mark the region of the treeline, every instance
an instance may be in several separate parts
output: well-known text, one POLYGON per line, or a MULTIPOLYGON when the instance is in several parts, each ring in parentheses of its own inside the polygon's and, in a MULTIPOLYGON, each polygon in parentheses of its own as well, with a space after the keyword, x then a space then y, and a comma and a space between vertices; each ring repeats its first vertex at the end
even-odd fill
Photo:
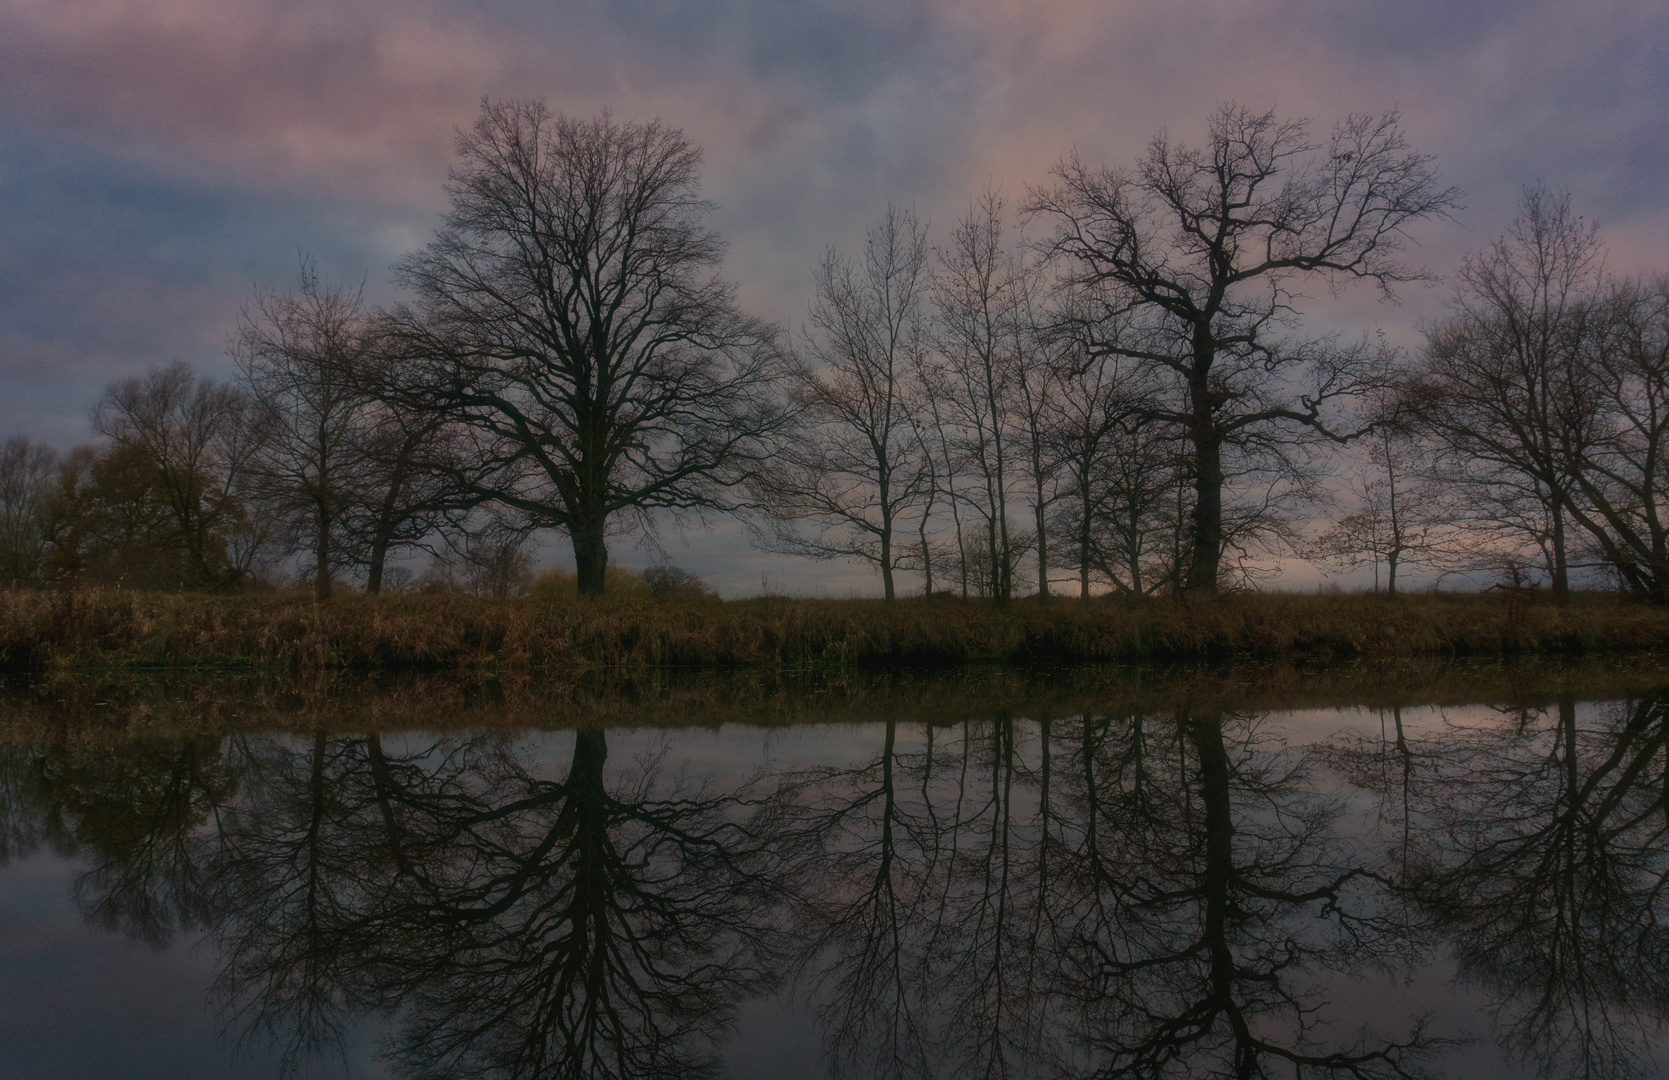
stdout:
POLYGON ((334 581, 411 588, 410 556, 430 555, 429 587, 506 593, 526 586, 530 535, 556 529, 571 540, 579 593, 604 592, 610 539, 717 513, 742 515, 763 548, 872 565, 890 600, 907 574, 925 591, 1008 599, 1022 592, 1216 593, 1288 554, 1346 569, 1367 565, 1389 591, 1408 570, 1489 572, 1513 587, 1546 580, 1561 599, 1580 576, 1669 601, 1669 523, 1662 521, 1669 408, 1669 283, 1607 276, 1599 237, 1559 193, 1529 189, 1508 232, 1462 264, 1444 317, 1412 356, 1377 338, 1307 332, 1298 309, 1306 288, 1370 281, 1384 293, 1430 276, 1401 258, 1412 225, 1451 213, 1460 193, 1438 183, 1433 159, 1410 150, 1394 115, 1348 118, 1319 138, 1303 123, 1230 105, 1215 112, 1199 147, 1159 136, 1131 169, 1096 168, 1070 156, 1012 206, 996 191, 977 196, 936 242, 911 210, 890 206, 856 257, 830 249, 819 264, 808 314, 796 338, 745 314, 716 268, 725 248, 698 193, 700 150, 666 126, 553 115, 539 103, 497 101, 459 139, 448 214, 433 240, 394 268, 409 300, 382 311, 304 265, 297 291, 252 300, 231 343, 238 375, 222 385, 178 365, 111 385, 93 413, 100 444, 62 456, 14 438, 0 460, 0 573, 7 582, 118 581, 145 587, 232 587, 290 565, 323 596, 334 581))
POLYGON ((415 414, 378 388, 379 370, 390 358, 363 335, 369 325, 355 299, 343 290, 326 290, 306 271, 299 298, 263 298, 238 339, 239 374, 227 383, 200 376, 183 362, 111 384, 92 413, 99 441, 62 454, 15 436, 0 451, 4 519, 0 526, 0 578, 11 584, 84 583, 151 589, 225 588, 284 579, 283 562, 302 554, 296 577, 323 597, 335 581, 351 575, 373 594, 389 585, 496 594, 525 589, 532 559, 520 549, 526 526, 490 511, 449 480, 448 457, 463 452, 458 432, 443 420, 415 414), (403 567, 390 573, 392 559, 421 548, 437 555, 421 580, 403 567), (297 338, 317 330, 327 344, 297 338))

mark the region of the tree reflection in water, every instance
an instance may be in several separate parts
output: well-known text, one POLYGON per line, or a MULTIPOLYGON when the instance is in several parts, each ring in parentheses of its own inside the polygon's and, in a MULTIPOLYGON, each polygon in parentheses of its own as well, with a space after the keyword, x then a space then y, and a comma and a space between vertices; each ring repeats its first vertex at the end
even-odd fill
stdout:
POLYGON ((1669 693, 1600 707, 1585 725, 1574 700, 1549 709, 1523 709, 1478 726, 1448 725, 1426 739, 1401 739, 1401 750, 1346 741, 1339 759, 1357 780, 1405 803, 1409 819, 1404 887, 1451 946, 1462 976, 1495 1000, 1497 1023, 1505 1045, 1554 1075, 1603 1078, 1636 1076, 1653 1068, 1649 1047, 1669 1014, 1669 724, 1669 693), (1372 782, 1376 758, 1395 753, 1402 782, 1394 792, 1372 782))
POLYGON ((342 1044, 346 1024, 364 1013, 393 1017, 392 1064, 405 1076, 686 1077, 719 1072, 718 1049, 744 1001, 792 984, 812 1005, 832 1074, 871 1077, 1412 1077, 1440 1046, 1410 1017, 1382 1033, 1341 1026, 1323 987, 1342 976, 1411 966, 1432 932, 1449 940, 1468 977, 1494 992, 1511 1039, 1551 1068, 1614 1076, 1643 1061, 1644 1024, 1665 1014, 1665 709, 1654 699, 1587 730, 1570 707, 1507 725, 1415 736, 1337 741, 1315 754, 1288 749, 1266 719, 1180 704, 1165 715, 1122 709, 930 727, 891 721, 861 729, 875 749, 843 765, 779 767, 743 778, 696 779, 667 768, 673 743, 616 760, 602 731, 524 740, 493 734, 390 740, 374 735, 160 742, 99 751, 52 747, 0 759, 4 849, 16 855, 43 841, 87 859, 76 900, 90 916, 156 942, 180 927, 203 927, 220 953, 219 995, 236 1030, 281 1043, 288 1069, 342 1044), (1382 798, 1379 831, 1346 826, 1338 774, 1382 798), (572 742, 556 769, 541 765, 541 748, 572 742))
POLYGON ((1069 932, 1063 987, 1076 1006, 1075 1041, 1101 1059, 1091 1071, 1097 1076, 1216 1075, 1412 1075, 1420 1058, 1436 1044, 1417 1029, 1398 1040, 1364 1030, 1343 1044, 1319 1036, 1330 1018, 1314 983, 1324 976, 1378 969, 1406 958, 1409 929, 1362 849, 1335 830, 1336 800, 1318 790, 1301 757, 1286 752, 1257 719, 1193 710, 1160 727, 1136 720, 1113 726, 1085 725, 1077 768, 1070 771, 1085 827, 1076 839, 1071 876, 1081 896, 1067 908, 1082 913, 1069 932))

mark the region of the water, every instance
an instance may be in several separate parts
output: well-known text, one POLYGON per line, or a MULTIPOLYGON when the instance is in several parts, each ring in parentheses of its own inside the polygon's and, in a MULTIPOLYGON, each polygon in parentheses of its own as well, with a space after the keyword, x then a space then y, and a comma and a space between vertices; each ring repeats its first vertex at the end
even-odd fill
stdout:
POLYGON ((1662 1024, 1669 1002, 1669 693, 1644 688, 1583 701, 1566 678, 1558 692, 1444 674, 1420 705, 1420 679, 1392 674, 1322 691, 1304 678, 1149 679, 1138 691, 1121 675, 1002 675, 795 683, 708 679, 631 687, 277 686, 51 684, 13 690, 0 715, 0 1077, 789 1077, 1622 1076, 1663 1075, 1662 1024))

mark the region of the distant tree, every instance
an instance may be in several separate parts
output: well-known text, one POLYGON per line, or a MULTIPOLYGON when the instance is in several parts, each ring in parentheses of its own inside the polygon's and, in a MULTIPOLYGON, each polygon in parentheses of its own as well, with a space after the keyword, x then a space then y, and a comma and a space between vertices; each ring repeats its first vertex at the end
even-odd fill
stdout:
POLYGON ((259 295, 244 311, 232 347, 244 385, 270 431, 252 465, 266 504, 290 525, 299 550, 309 551, 315 594, 328 598, 339 545, 350 510, 367 498, 371 444, 371 400, 362 374, 382 346, 376 324, 363 302, 362 290, 324 281, 310 261, 303 261, 296 293, 259 295))
POLYGON ((459 163, 450 176, 451 208, 433 242, 400 263, 398 276, 417 296, 417 306, 399 316, 407 340, 430 356, 436 399, 475 430, 483 469, 473 489, 571 537, 582 596, 601 594, 607 562, 607 536, 628 518, 647 526, 651 514, 730 509, 737 501, 729 495, 767 456, 792 416, 779 402, 779 388, 790 369, 774 328, 739 312, 731 285, 712 275, 725 246, 703 221, 712 207, 697 195, 700 150, 665 125, 555 116, 540 102, 487 101, 473 129, 458 136, 459 163))
POLYGON ((1578 419, 1592 417, 1592 423, 1562 425, 1577 495, 1571 515, 1585 533, 1585 548, 1614 570, 1625 587, 1658 603, 1669 603, 1669 277, 1661 277, 1611 284, 1597 302, 1594 318, 1600 323, 1584 352, 1584 376, 1580 384, 1590 399, 1572 409, 1578 419))
POLYGON ((1032 267, 1023 267, 1020 307, 1021 330, 1019 348, 1011 354, 1014 370, 1012 374, 1014 435, 1029 490, 1027 496, 1032 514, 1032 535, 1037 564, 1038 599, 1046 602, 1050 594, 1050 557, 1048 519, 1051 507, 1066 494, 1058 485, 1064 466, 1052 428, 1057 410, 1057 399, 1068 390, 1068 379, 1076 367, 1078 343, 1070 333, 1062 334, 1051 309, 1056 284, 1032 267))
POLYGON ((396 328, 384 327, 376 348, 367 354, 357 373, 367 400, 363 413, 359 492, 342 514, 342 556, 364 568, 366 593, 381 593, 391 558, 407 550, 435 550, 491 523, 474 511, 483 499, 472 491, 472 481, 480 471, 469 430, 443 402, 437 403, 424 384, 422 366, 400 352, 401 337, 396 328))
POLYGON ((0 446, 0 585, 32 584, 38 582, 50 537, 49 513, 58 470, 58 456, 52 448, 31 442, 26 436, 14 436, 0 446))
POLYGON ((1296 318, 1297 281, 1367 279, 1389 294, 1394 285, 1426 276, 1396 258, 1411 224, 1452 210, 1460 193, 1437 184, 1431 158, 1410 152, 1395 115, 1347 117, 1324 142, 1312 139, 1305 124, 1228 103, 1210 118, 1207 145, 1195 149, 1159 135, 1134 170, 1094 169, 1072 156, 1055 167, 1053 186, 1032 191, 1027 210, 1056 224, 1045 250, 1073 282, 1106 299, 1106 317, 1120 332, 1095 341, 1096 348, 1139 361, 1167 385, 1145 411, 1188 443, 1193 496, 1187 590, 1216 592, 1234 527, 1223 497, 1236 473, 1281 476, 1305 441, 1349 436, 1330 409, 1374 385, 1374 370, 1362 352, 1288 334, 1296 318))
POLYGON ((1346 481, 1345 495, 1350 499, 1350 508, 1300 551, 1305 557, 1346 570, 1372 566, 1376 591, 1383 585, 1388 595, 1397 592, 1398 572, 1413 568, 1453 568, 1461 562, 1465 547, 1457 533, 1458 512, 1448 483, 1433 470, 1430 450, 1405 402, 1383 397, 1369 413, 1375 429, 1360 442, 1360 458, 1346 481))
MULTIPOLYGON (((204 585, 200 569, 179 531, 158 467, 144 451, 133 446, 80 446, 63 457, 49 512, 50 547, 45 568, 46 576, 56 581, 119 584, 148 589, 171 589, 204 585)), ((220 569, 224 546, 218 531, 206 540, 211 568, 220 569)))
POLYGON ((1058 474, 1046 525, 1056 564, 1076 572, 1081 599, 1091 595, 1092 582, 1141 596, 1176 582, 1177 496, 1182 477, 1172 431, 1146 413, 1143 405, 1159 394, 1152 375, 1136 362, 1096 345, 1120 332, 1112 323, 1089 315, 1104 313, 1106 307, 1073 287, 1058 290, 1047 333, 1059 340, 1050 362, 1055 388, 1044 417, 1047 452, 1058 474))
POLYGON ((93 430, 110 441, 114 451, 99 458, 108 507, 125 502, 132 508, 138 491, 147 488, 168 521, 167 546, 184 554, 179 584, 224 585, 245 577, 258 553, 247 546, 236 554, 228 544, 229 535, 243 528, 253 461, 268 437, 264 420, 241 389, 196 375, 186 363, 177 362, 138 378, 116 381, 107 388, 93 413, 93 430), (129 490, 130 495, 118 497, 110 485, 129 490), (113 477, 125 470, 127 479, 118 484, 113 477))
POLYGON ((1598 330, 1595 301, 1602 286, 1603 253, 1595 228, 1574 213, 1568 197, 1538 186, 1525 191, 1516 220, 1485 250, 1467 258, 1456 276, 1450 316, 1429 328, 1424 359, 1413 387, 1424 422, 1450 452, 1450 483, 1472 489, 1479 532, 1515 532, 1517 542, 1543 547, 1554 596, 1561 601, 1568 596, 1571 540, 1568 534, 1578 487, 1572 450, 1596 421, 1597 387, 1590 386, 1583 355, 1598 330))
POLYGON ((1018 388, 1026 345, 1027 267, 1005 238, 1004 200, 992 190, 974 201, 952 230, 951 243, 941 251, 934 289, 936 358, 926 371, 926 387, 935 399, 955 471, 966 476, 956 495, 978 520, 984 534, 977 543, 965 542, 965 552, 979 551, 978 566, 970 565, 968 573, 999 601, 1012 597, 1015 570, 1029 543, 1009 522, 1009 505, 1017 462, 1018 388))
POLYGON ((820 265, 803 338, 811 363, 798 369, 792 383, 804 424, 803 434, 786 446, 757 480, 756 499, 771 512, 771 526, 762 539, 771 548, 821 559, 858 558, 878 569, 887 601, 896 597, 895 574, 907 557, 902 535, 908 514, 924 515, 933 489, 933 473, 920 428, 921 392, 914 379, 926 347, 923 306, 929 284, 926 233, 911 213, 891 205, 883 222, 868 233, 861 265, 856 266, 830 249, 820 265))
POLYGON ((651 596, 658 598, 700 598, 717 597, 717 593, 695 574, 669 564, 663 564, 647 568, 641 576, 651 596))

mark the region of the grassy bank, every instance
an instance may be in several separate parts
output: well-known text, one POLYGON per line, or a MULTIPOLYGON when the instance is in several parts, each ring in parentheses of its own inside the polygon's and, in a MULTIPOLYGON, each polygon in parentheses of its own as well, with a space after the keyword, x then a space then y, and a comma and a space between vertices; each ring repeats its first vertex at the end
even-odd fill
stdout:
POLYGON ((18 672, 114 668, 251 668, 289 671, 648 668, 666 666, 798 669, 1003 663, 1159 663, 1415 657, 1476 657, 1669 651, 1669 611, 1595 594, 1579 596, 1563 610, 1537 597, 1465 594, 1424 594, 1401 597, 1276 594, 1234 595, 1212 601, 1124 600, 1018 602, 1002 607, 983 602, 772 599, 713 601, 483 599, 459 596, 343 596, 324 602, 293 596, 149 594, 113 590, 47 591, 0 591, 0 667, 18 672))

